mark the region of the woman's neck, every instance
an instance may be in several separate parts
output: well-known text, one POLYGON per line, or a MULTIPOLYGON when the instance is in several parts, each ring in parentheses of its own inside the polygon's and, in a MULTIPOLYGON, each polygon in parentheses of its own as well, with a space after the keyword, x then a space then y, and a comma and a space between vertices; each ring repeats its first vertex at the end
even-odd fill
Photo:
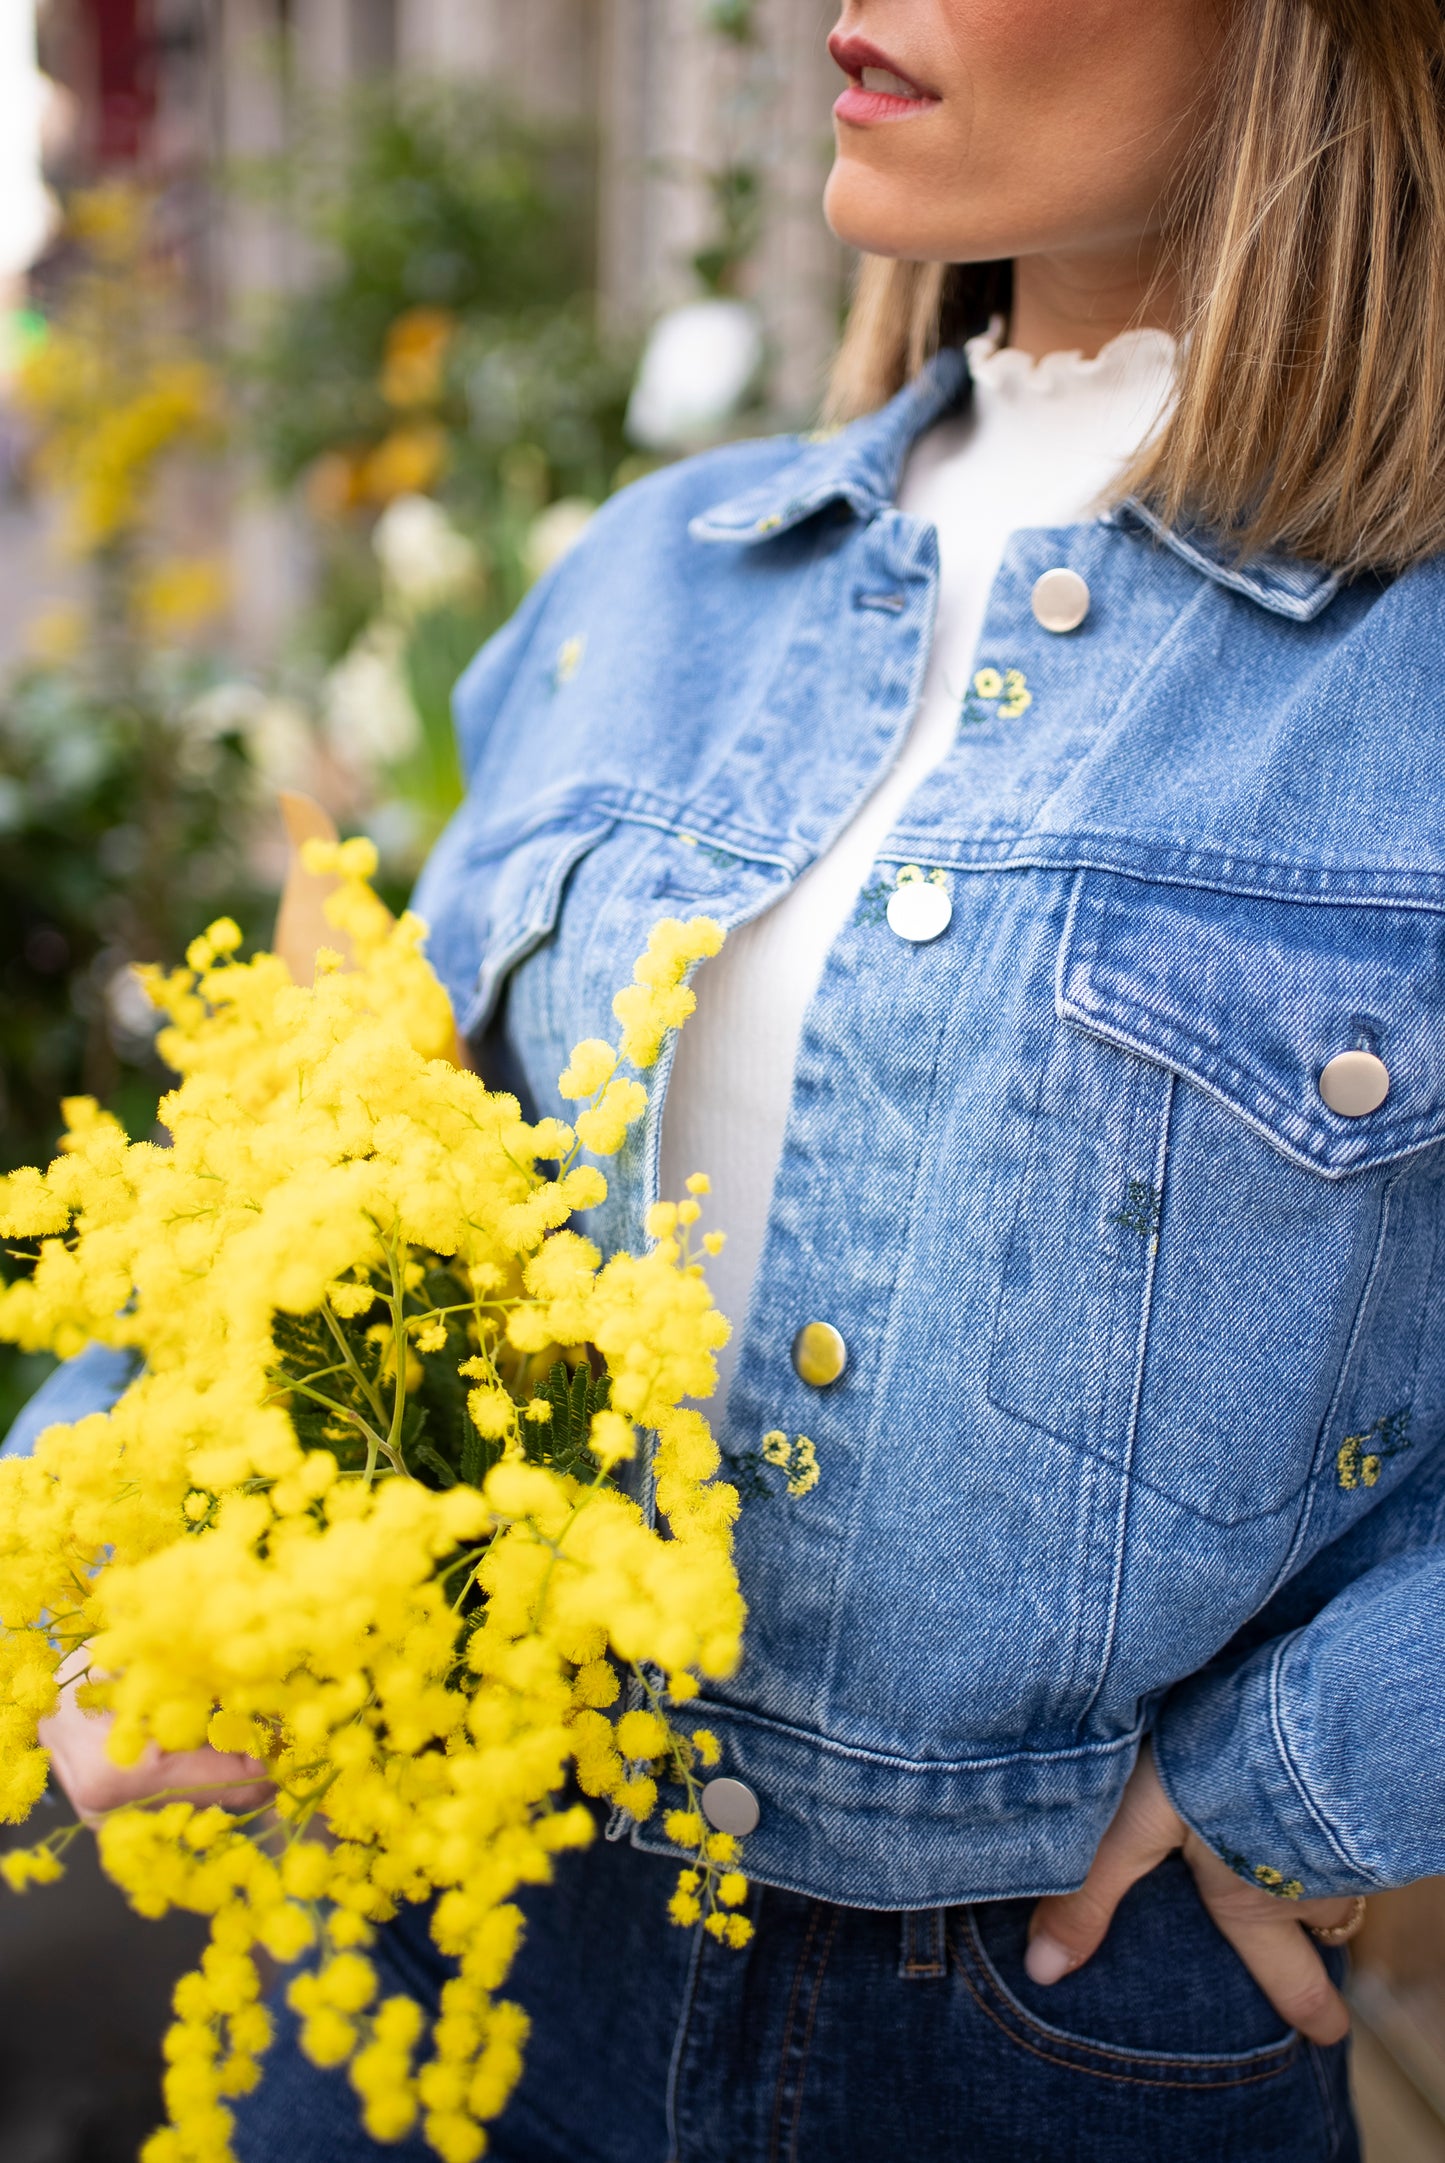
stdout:
POLYGON ((1118 335, 1133 328, 1158 328, 1177 334, 1179 297, 1177 282, 1162 263, 1158 244, 1133 242, 1117 252, 1066 256, 1026 256, 1015 259, 1008 343, 1037 359, 1051 352, 1075 350, 1090 358, 1118 335))

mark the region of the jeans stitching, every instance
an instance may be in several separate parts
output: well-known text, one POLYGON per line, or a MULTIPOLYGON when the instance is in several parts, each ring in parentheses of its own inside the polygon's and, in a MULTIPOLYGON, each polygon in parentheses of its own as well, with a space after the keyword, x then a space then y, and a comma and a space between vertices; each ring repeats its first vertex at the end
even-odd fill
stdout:
POLYGON ((933 1909, 920 1911, 903 1911, 903 1949, 899 1967, 900 1977, 906 1979, 935 1979, 947 1976, 947 1958, 943 1910, 933 1909), (928 1946, 921 1950, 921 1925, 926 1921, 928 1928, 928 1946))
POLYGON ((839 1910, 835 1907, 831 1912, 828 1933, 821 1949, 805 2031, 802 2042, 793 2099, 793 2117, 788 2146, 788 2163, 796 2163, 801 2112, 800 2108, 806 2075, 806 2070, 824 1978, 839 1924, 839 1910))
POLYGON ((1306 2054, 1321 2102, 1322 2113, 1330 2139, 1329 2155, 1333 2157, 1339 2154, 1347 2129, 1337 2108, 1336 2100, 1326 2067, 1326 2050, 1321 2046, 1312 2043, 1307 2046, 1306 2054))
POLYGON ((700 1930, 695 1933, 695 1940, 689 1961, 680 2010, 667 2072, 664 2101, 665 2121, 668 2143, 668 2163, 680 2163, 681 2145, 679 2102, 683 2058, 696 1999, 696 1989, 704 1938, 700 1930))
POLYGON ((795 1972, 783 2033, 768 2152, 770 2163, 776 2163, 787 2078, 788 2051, 804 1974, 822 1911, 821 1906, 815 1902, 810 1910, 808 1924, 795 1972))
POLYGON ((1279 2077, 1298 2058, 1299 2038, 1293 2034, 1277 2045, 1247 2059, 1218 2057, 1205 2061, 1134 2051, 1075 2038, 1048 2028, 1008 1995, 996 1978, 970 1921, 965 1917, 959 1934, 951 1939, 961 1978, 984 2014, 1020 2047, 1066 2069, 1123 2084, 1206 2092, 1212 2089, 1254 2084, 1279 2077), (1061 2053, 1075 2050, 1081 2058, 1110 2058, 1134 2068, 1131 2072, 1117 2072, 1099 2064, 1079 2063, 1061 2053), (990 2004, 974 1976, 1001 1999, 1007 2015, 990 2004), (1029 2028, 1053 2048, 1044 2049, 1017 2028, 1029 2028), (1163 2077, 1189 2068, 1197 2077, 1188 2080, 1163 2077), (1245 2070, 1246 2065, 1258 2065, 1260 2070, 1245 2070))

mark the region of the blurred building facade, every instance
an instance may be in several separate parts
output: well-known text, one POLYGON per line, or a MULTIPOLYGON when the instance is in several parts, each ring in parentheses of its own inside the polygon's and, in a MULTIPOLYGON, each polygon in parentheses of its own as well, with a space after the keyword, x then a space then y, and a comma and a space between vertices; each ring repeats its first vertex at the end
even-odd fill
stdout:
POLYGON ((818 207, 831 143, 830 104, 838 80, 823 43, 838 10, 829 0, 40 0, 48 62, 74 92, 79 111, 75 154, 85 166, 138 167, 165 176, 182 204, 194 182, 194 220, 210 229, 206 256, 216 301, 226 311, 305 275, 293 236, 253 210, 218 204, 203 184, 220 160, 266 156, 285 149, 311 98, 393 70, 478 81, 527 113, 577 121, 596 136, 598 270, 604 309, 616 325, 638 329, 700 290, 690 260, 710 242, 727 173, 756 178, 755 233, 738 289, 759 308, 769 349, 768 405, 779 419, 803 419, 813 410, 838 326, 843 264, 818 207))

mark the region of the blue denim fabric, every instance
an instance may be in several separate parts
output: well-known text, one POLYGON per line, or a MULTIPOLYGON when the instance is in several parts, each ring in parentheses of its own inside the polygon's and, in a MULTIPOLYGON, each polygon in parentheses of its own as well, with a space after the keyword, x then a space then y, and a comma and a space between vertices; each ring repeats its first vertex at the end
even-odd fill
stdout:
MULTIPOLYGON (((953 752, 908 802, 830 955, 806 1018, 769 1232, 720 1439, 743 1462, 771 1427, 814 1438, 822 1479, 806 1498, 748 1501, 737 1546, 751 1622, 741 1673, 707 1694, 706 1717, 763 1810, 746 1859, 755 1879, 821 1900, 884 1909, 951 1907, 1077 1885, 1147 1730, 1178 1809, 1240 1871, 1315 1894, 1366 1891, 1445 1869, 1445 1242, 1445 859, 1439 691, 1445 568, 1352 583, 1284 558, 1244 565, 1129 506, 1095 523, 1013 535, 989 600, 977 661, 1026 677, 1029 705, 963 696, 953 752), (943 936, 909 947, 888 929, 886 898, 904 865, 937 873, 953 904, 943 936), (1319 1097, 1324 1063, 1352 1046, 1376 1051, 1392 1082, 1377 1112, 1347 1120, 1319 1097), (1092 605, 1077 631, 1052 636, 1031 613, 1034 580, 1058 564, 1085 576, 1092 605), (793 1372, 792 1336, 810 1318, 835 1322, 850 1348, 842 1380, 818 1391, 793 1372)), ((948 352, 885 410, 826 440, 749 443, 677 465, 620 494, 470 669, 456 702, 469 793, 419 886, 434 958, 487 1071, 539 1113, 565 1113, 554 1084, 575 1040, 612 1031, 611 997, 657 916, 708 912, 733 928, 771 905, 840 832, 904 741, 928 664, 937 581, 936 535, 893 504, 910 441, 968 390, 962 356, 948 352)), ((666 1054, 644 1128, 617 1164, 596 1237, 636 1244, 656 1182, 666 1054)))
POLYGON ((94 1412, 107 1410, 122 1393, 137 1369, 133 1354, 93 1343, 80 1354, 56 1367, 22 1408, 0 1445, 0 1452, 18 1456, 32 1454, 41 1434, 50 1426, 70 1424, 94 1412))
MULTIPOLYGON (((530 1899, 532 1922, 507 1992, 533 2019, 521 2088, 488 2142, 493 2163, 927 2163, 1343 2163, 1359 2158, 1349 2107, 1345 2046, 1321 2051, 1285 2030, 1203 1911, 1185 1866, 1174 1858, 1127 1896, 1106 1945, 1085 1970, 1044 1992, 1022 1972, 1028 1902, 898 1913, 846 1909, 771 1888, 754 1894, 755 1943, 742 1955, 668 1925, 664 1911, 672 1873, 658 1859, 606 1846, 564 1860, 559 1883, 530 1899)), ((421 2137, 384 2149, 365 2137, 343 2075, 318 2073, 299 2053, 293 2017, 285 2013, 263 2087, 240 2107, 237 2163, 425 2163, 421 2137)), ((383 1987, 404 1989, 434 2008, 443 1969, 415 1912, 382 1936, 383 1987)))

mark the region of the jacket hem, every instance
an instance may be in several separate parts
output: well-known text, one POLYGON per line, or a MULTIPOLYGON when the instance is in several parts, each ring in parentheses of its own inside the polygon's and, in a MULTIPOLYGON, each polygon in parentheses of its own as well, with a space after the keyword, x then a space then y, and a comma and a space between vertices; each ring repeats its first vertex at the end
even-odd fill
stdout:
MULTIPOLYGON (((722 1744, 721 1772, 748 1785, 758 1799, 761 1820, 745 1842, 742 1866, 752 1881, 843 1906, 893 1911, 1058 1894, 1081 1884, 1137 1756, 1142 1731, 1053 1751, 1020 1751, 959 1761, 921 1762, 859 1749, 728 1706, 702 1701, 694 1709, 722 1744)), ((645 1852, 681 1856, 660 1830, 660 1819, 635 1828, 632 1844, 645 1852)))

